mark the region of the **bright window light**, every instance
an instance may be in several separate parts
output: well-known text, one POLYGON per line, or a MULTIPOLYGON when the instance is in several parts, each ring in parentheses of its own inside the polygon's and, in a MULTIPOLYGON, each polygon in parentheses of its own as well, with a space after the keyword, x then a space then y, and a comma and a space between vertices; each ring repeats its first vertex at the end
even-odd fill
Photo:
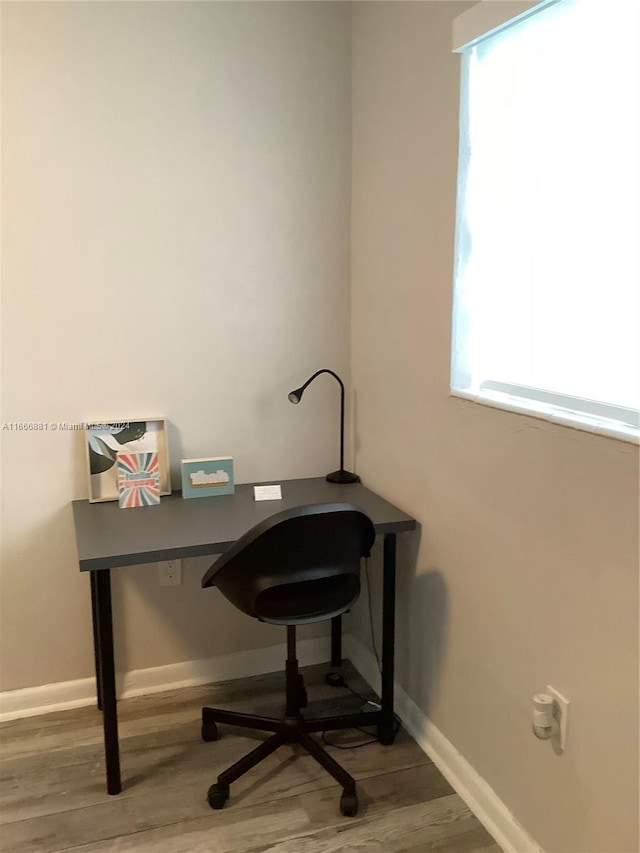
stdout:
POLYGON ((640 404, 639 133, 640 78, 638 34, 640 30, 639 0, 560 0, 464 49, 457 223, 452 372, 452 390, 478 399, 522 403, 546 416, 560 411, 587 425, 602 417, 625 435, 637 436, 640 404))

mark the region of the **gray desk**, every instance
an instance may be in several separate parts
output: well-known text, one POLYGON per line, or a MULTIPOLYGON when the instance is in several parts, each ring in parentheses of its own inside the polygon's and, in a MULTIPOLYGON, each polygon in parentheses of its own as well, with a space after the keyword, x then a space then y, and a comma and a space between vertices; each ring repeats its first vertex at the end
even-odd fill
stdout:
MULTIPOLYGON (((371 519, 378 534, 383 535, 382 675, 381 710, 368 715, 382 742, 392 743, 394 735, 393 703, 396 533, 415 529, 415 520, 358 483, 346 485, 332 484, 321 478, 282 481, 282 500, 255 502, 252 484, 237 485, 235 495, 183 500, 180 494, 163 497, 159 506, 121 510, 117 502, 91 504, 87 501, 73 501, 73 510, 80 571, 90 571, 94 646, 98 703, 103 715, 107 784, 108 794, 118 794, 121 790, 111 599, 110 569, 166 560, 220 554, 258 522, 281 510, 309 504, 329 502, 349 502, 361 508, 371 519)), ((339 617, 332 623, 332 665, 339 665, 341 656, 340 643, 341 622, 339 617)))

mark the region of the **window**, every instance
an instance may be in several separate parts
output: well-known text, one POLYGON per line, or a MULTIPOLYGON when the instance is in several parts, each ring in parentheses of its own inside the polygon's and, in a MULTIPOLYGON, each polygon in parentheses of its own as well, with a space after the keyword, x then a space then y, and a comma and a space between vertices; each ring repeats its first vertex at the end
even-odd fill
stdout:
POLYGON ((462 46, 463 54, 452 361, 452 393, 633 440, 640 436, 640 410, 639 127, 640 81, 638 34, 640 27, 638 0, 563 0, 538 4, 530 13, 462 46))

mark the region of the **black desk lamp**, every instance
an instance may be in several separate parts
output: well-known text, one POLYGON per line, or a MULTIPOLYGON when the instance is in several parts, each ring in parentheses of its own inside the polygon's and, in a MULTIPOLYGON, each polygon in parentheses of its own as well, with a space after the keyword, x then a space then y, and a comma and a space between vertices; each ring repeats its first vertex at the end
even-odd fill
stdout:
POLYGON ((320 374, 327 373, 331 375, 338 381, 341 391, 340 420, 340 469, 330 473, 326 476, 326 480, 333 483, 337 483, 346 484, 360 482, 359 476, 344 469, 344 407, 345 393, 344 384, 336 373, 328 369, 321 369, 312 375, 300 388, 296 389, 288 394, 288 398, 291 403, 296 404, 300 402, 304 391, 311 382, 320 374))

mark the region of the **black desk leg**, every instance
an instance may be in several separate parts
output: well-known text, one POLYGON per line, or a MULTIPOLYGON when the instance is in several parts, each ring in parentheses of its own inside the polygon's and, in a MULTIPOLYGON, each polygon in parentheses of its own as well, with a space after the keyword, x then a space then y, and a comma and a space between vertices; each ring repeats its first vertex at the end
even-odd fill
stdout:
POLYGON ((97 592, 97 572, 89 572, 90 578, 93 638, 96 682, 97 706, 98 710, 102 710, 103 705, 102 696, 102 677, 100 663, 100 655, 98 631, 97 592))
POLYGON ((96 577, 94 598, 97 627, 98 665, 100 676, 100 689, 103 718, 105 756, 107 783, 107 792, 112 795, 119 794, 121 789, 116 695, 112 621, 110 571, 106 569, 93 572, 96 577))
POLYGON ((395 726, 393 705, 394 693, 394 652, 395 630, 395 588, 396 566, 396 536, 393 532, 384 535, 383 554, 382 655, 381 694, 381 716, 378 728, 378 738, 384 744, 391 744, 395 738, 394 730, 395 726))
POLYGON ((333 668, 340 667, 342 663, 342 619, 341 614, 332 618, 331 623, 331 665, 333 668))

